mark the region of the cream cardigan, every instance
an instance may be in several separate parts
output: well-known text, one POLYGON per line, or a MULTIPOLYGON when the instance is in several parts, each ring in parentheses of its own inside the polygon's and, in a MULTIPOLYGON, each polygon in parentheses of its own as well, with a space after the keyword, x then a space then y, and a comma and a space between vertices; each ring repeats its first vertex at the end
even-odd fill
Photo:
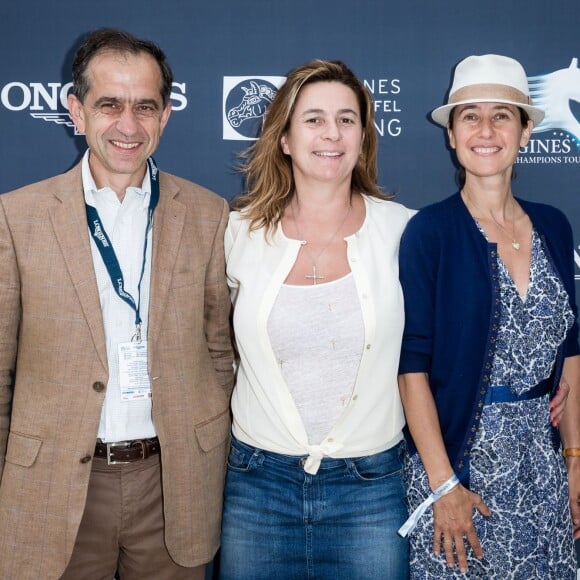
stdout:
POLYGON ((346 238, 348 262, 354 277, 363 315, 365 331, 365 344, 351 401, 330 433, 319 445, 310 445, 301 418, 283 378, 270 343, 267 328, 268 317, 279 290, 295 262, 301 241, 287 238, 279 226, 266 242, 263 229, 249 233, 247 221, 237 212, 231 213, 225 236, 225 246, 228 282, 234 307, 234 330, 240 359, 232 401, 234 436, 247 444, 273 452, 290 455, 308 455, 304 470, 316 474, 323 456, 338 458, 366 456, 386 450, 401 440, 404 417, 397 384, 397 374, 404 321, 402 293, 398 277, 398 252, 400 238, 408 220, 415 212, 397 203, 364 196, 366 211, 365 221, 359 231, 346 238))

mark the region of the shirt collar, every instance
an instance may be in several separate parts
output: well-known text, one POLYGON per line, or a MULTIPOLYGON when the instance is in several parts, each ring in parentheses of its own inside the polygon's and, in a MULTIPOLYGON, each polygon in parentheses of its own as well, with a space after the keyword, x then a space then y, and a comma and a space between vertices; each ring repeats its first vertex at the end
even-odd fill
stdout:
MULTIPOLYGON (((90 151, 88 148, 83 156, 81 168, 82 181, 85 201, 88 205, 95 206, 94 197, 101 192, 111 192, 112 190, 108 187, 97 189, 96 185, 89 166, 89 155, 90 151)), ((127 187, 126 193, 132 192, 137 196, 142 197, 142 203, 143 207, 148 207, 151 193, 151 183, 148 163, 147 168, 141 187, 127 187)))

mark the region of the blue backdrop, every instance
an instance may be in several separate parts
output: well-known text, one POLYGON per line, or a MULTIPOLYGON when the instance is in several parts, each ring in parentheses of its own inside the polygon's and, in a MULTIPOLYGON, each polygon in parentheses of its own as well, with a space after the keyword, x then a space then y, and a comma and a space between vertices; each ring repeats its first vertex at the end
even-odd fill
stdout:
MULTIPOLYGON (((226 113, 240 104, 246 94, 255 100, 254 113, 258 114, 289 69, 315 57, 344 60, 372 90, 376 101, 381 186, 397 194, 402 203, 417 208, 450 194, 455 189, 454 170, 442 129, 429 122, 427 112, 444 101, 453 65, 467 55, 495 52, 513 56, 523 63, 540 98, 546 98, 552 121, 535 133, 527 152, 522 152, 515 191, 525 198, 550 202, 564 210, 573 224, 577 246, 580 241, 579 182, 580 170, 580 72, 575 60, 580 54, 577 38, 580 10, 577 0, 560 0, 549 5, 541 0, 503 2, 495 0, 475 4, 455 1, 406 0, 400 3, 381 0, 294 0, 290 2, 219 0, 201 3, 188 0, 71 2, 25 0, 1 3, 0 126, 2 130, 0 188, 2 192, 68 169, 85 149, 84 137, 75 135, 65 109, 73 53, 82 35, 98 26, 117 26, 160 43, 174 68, 173 113, 156 157, 161 168, 198 182, 230 199, 241 191, 242 181, 234 170, 238 153, 250 143, 246 138, 255 132, 255 120, 226 113)), ((580 258, 577 247, 576 278, 580 280, 580 258)))
POLYGON ((65 107, 73 53, 79 41, 88 31, 101 26, 115 26, 160 43, 174 68, 173 113, 155 158, 161 168, 200 183, 230 199, 241 191, 242 181, 234 169, 238 153, 252 142, 247 139, 255 134, 256 120, 289 69, 313 58, 343 59, 367 84, 375 96, 380 147, 380 183, 406 205, 417 208, 447 196, 455 190, 454 170, 442 129, 428 121, 427 112, 444 101, 453 65, 467 55, 494 52, 515 57, 525 65, 533 91, 548 109, 547 122, 538 127, 527 150, 521 152, 515 191, 527 199, 550 202, 566 212, 574 228, 576 243, 576 277, 580 282, 580 103, 579 43, 580 5, 577 0, 548 3, 541 0, 490 0, 483 2, 416 0, 294 0, 287 2, 261 0, 197 2, 190 0, 110 0, 73 2, 24 0, 1 3, 0 68, 0 193, 66 170, 74 164, 85 149, 84 137, 75 135, 65 107))

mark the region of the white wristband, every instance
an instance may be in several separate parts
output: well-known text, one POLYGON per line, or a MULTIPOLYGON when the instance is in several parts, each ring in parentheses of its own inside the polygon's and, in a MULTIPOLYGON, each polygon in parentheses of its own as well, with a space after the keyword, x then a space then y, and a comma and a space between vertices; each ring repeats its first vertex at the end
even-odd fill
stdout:
POLYGON ((414 511, 398 531, 398 533, 401 537, 405 537, 412 532, 420 519, 428 508, 443 496, 448 493, 457 486, 460 482, 457 476, 454 473, 450 478, 430 494, 427 499, 422 502, 414 511))

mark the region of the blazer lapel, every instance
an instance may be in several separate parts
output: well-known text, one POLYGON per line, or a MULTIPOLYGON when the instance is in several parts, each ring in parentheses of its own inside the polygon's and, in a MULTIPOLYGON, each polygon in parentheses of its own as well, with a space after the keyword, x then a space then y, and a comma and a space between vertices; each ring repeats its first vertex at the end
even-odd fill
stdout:
MULTIPOLYGON (((148 340, 154 342, 160 328, 165 310, 175 262, 179 251, 185 219, 185 206, 176 199, 179 190, 175 183, 162 173, 160 177, 160 199, 153 218, 153 234, 152 267, 148 329, 148 340)), ((150 355, 158 349, 149 349, 150 355)))
POLYGON ((90 244, 82 185, 81 170, 81 165, 79 164, 62 177, 62 190, 53 192, 60 203, 53 206, 50 210, 50 219, 70 276, 73 285, 75 289, 92 335, 95 346, 104 368, 108 370, 108 365, 103 321, 99 295, 90 244))

